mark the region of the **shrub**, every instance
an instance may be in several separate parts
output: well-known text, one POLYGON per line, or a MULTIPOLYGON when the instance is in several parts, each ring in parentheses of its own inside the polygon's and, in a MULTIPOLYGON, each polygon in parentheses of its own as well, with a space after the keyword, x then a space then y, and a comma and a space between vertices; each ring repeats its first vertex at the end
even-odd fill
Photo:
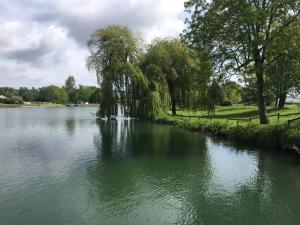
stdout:
POLYGON ((300 127, 296 126, 286 130, 286 131, 282 138, 282 143, 285 148, 290 148, 294 149, 300 153, 300 127))
POLYGON ((226 101, 224 101, 219 105, 224 106, 232 106, 232 102, 228 100, 226 101))

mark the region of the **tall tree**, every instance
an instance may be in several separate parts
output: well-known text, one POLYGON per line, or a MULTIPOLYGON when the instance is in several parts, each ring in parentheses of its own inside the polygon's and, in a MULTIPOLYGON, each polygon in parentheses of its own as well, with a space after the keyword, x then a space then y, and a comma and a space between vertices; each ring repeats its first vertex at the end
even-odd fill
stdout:
POLYGON ((221 87, 219 83, 216 79, 213 79, 212 83, 211 84, 208 89, 208 93, 207 94, 211 101, 215 104, 219 104, 223 103, 224 99, 224 95, 222 91, 221 87))
POLYGON ((78 93, 78 97, 80 101, 85 102, 89 102, 90 99, 92 95, 95 91, 96 88, 94 87, 82 86, 84 85, 79 85, 78 93))
POLYGON ((76 88, 76 81, 74 76, 71 75, 66 79, 64 88, 66 91, 68 95, 68 101, 72 103, 78 103, 78 94, 76 88))
POLYGON ((287 96, 291 91, 292 90, 297 89, 297 87, 300 87, 300 66, 299 57, 298 59, 294 59, 287 56, 285 57, 281 57, 281 60, 280 60, 268 68, 267 73, 267 79, 266 83, 267 85, 275 96, 276 100, 276 104, 279 109, 280 109, 284 108, 287 96))
POLYGON ((67 91, 68 92, 76 88, 76 81, 74 76, 71 75, 66 79, 65 84, 65 88, 67 91))
POLYGON ((61 103, 63 104, 67 102, 68 98, 68 97, 67 93, 64 88, 61 88, 57 86, 51 85, 41 89, 43 96, 44 100, 49 102, 56 103, 61 103))
POLYGON ((141 81, 141 74, 135 66, 135 63, 139 54, 139 39, 132 31, 125 27, 122 27, 115 25, 102 29, 98 30, 92 34, 88 42, 88 46, 90 50, 90 55, 87 60, 87 65, 88 69, 96 71, 97 78, 101 89, 100 108, 99 115, 103 117, 110 117, 117 114, 117 102, 121 103, 122 109, 126 114, 133 113, 135 101, 133 95, 134 89, 136 86, 136 81, 141 81))
POLYGON ((172 114, 176 116, 176 106, 178 102, 180 94, 183 94, 191 90, 192 85, 195 77, 195 68, 196 66, 191 53, 187 46, 179 39, 157 39, 150 47, 145 57, 144 63, 144 67, 150 66, 156 70, 160 74, 159 76, 167 86, 167 90, 169 94, 171 102, 171 106, 172 114))
POLYGON ((294 24, 287 29, 281 34, 280 38, 276 38, 273 44, 269 46, 270 50, 281 56, 275 62, 271 63, 269 67, 267 67, 266 72, 266 84, 270 89, 276 97, 276 104, 279 108, 283 108, 288 94, 293 90, 297 89, 300 85, 300 22, 294 24), (283 38, 286 41, 282 42, 283 38))
POLYGON ((271 50, 269 46, 279 39, 283 42, 285 41, 281 34, 298 21, 300 12, 300 4, 298 0, 213 0, 209 1, 203 0, 188 0, 185 4, 186 9, 191 12, 191 17, 187 21, 189 26, 185 33, 185 37, 193 48, 208 48, 216 65, 224 67, 229 71, 238 72, 241 74, 249 71, 255 74, 257 90, 259 114, 261 124, 265 124, 269 122, 266 111, 266 103, 264 94, 265 88, 265 72, 267 65, 278 59, 282 54, 271 50))
POLYGON ((33 101, 35 93, 33 89, 31 90, 26 87, 20 87, 18 93, 18 95, 22 96, 23 100, 25 101, 29 101, 29 102, 33 101))

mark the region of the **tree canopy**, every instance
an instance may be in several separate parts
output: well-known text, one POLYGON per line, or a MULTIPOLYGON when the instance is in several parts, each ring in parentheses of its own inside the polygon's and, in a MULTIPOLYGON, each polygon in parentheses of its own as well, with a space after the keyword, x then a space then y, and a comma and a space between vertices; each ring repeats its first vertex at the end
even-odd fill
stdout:
POLYGON ((191 17, 187 21, 188 27, 184 35, 187 41, 192 48, 206 48, 209 52, 215 64, 215 68, 242 75, 249 75, 254 74, 256 80, 259 112, 261 124, 268 123, 265 104, 265 98, 264 94, 265 88, 265 71, 268 65, 279 59, 282 54, 280 51, 275 51, 270 47, 279 41, 285 43, 286 37, 282 34, 299 21, 300 7, 299 1, 295 0, 264 0, 260 1, 244 0, 214 0, 210 1, 200 0, 190 0, 185 3, 186 9, 191 13, 191 17))
POLYGON ((114 25, 97 31, 91 35, 88 45, 90 51, 90 55, 87 60, 87 65, 90 70, 94 70, 96 73, 101 92, 101 96, 99 116, 106 117, 116 116, 118 103, 125 115, 144 118, 152 118, 167 112, 171 104, 172 114, 176 114, 176 107, 178 104, 187 106, 193 96, 196 98, 199 93, 198 87, 194 82, 200 81, 199 76, 201 68, 206 70, 205 63, 201 67, 199 57, 197 57, 197 53, 189 49, 187 45, 179 39, 157 39, 147 48, 142 48, 142 41, 140 37, 127 28, 114 25))
POLYGON ((132 106, 129 110, 130 101, 132 103, 132 90, 136 80, 134 75, 139 76, 139 71, 135 69, 135 63, 139 53, 138 38, 127 28, 114 25, 115 26, 110 26, 104 29, 99 29, 92 34, 88 42, 88 46, 90 50, 90 55, 87 60, 87 69, 96 71, 98 82, 101 88, 101 95, 103 96, 100 101, 100 107, 99 116, 110 117, 117 114, 117 104, 119 100, 122 105, 122 109, 126 114, 133 109, 132 106))
POLYGON ((283 107, 286 97, 291 91, 300 90, 299 78, 300 38, 299 24, 300 2, 295 0, 283 1, 217 0, 208 1, 202 0, 189 0, 185 2, 186 9, 192 15, 186 20, 187 28, 182 34, 180 38, 172 38, 156 39, 149 45, 144 45, 141 37, 127 28, 115 25, 97 30, 92 34, 88 42, 90 55, 87 59, 88 70, 95 70, 100 88, 100 105, 99 116, 106 117, 116 116, 120 107, 125 116, 148 118, 156 117, 166 113, 170 110, 174 116, 178 107, 191 109, 204 108, 213 111, 215 104, 251 103, 255 100, 258 107, 260 123, 265 125, 269 122, 266 111, 266 105, 277 99, 279 107, 283 107), (238 81, 243 81, 244 86, 230 80, 231 75, 238 76, 238 81))
POLYGON ((180 102, 182 107, 184 104, 186 107, 188 102, 187 99, 193 88, 193 84, 196 80, 197 76, 197 59, 192 53, 186 45, 179 39, 156 39, 150 46, 141 66, 146 76, 150 80, 156 80, 160 85, 162 89, 169 93, 169 98, 171 102, 171 110, 173 115, 177 114, 176 113, 176 104, 177 106, 180 102))

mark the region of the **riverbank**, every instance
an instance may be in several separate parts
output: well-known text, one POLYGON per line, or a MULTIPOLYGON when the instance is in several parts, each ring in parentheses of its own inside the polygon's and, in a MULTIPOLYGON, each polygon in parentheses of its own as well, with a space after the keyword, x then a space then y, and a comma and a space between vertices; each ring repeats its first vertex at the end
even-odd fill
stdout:
POLYGON ((217 108, 215 117, 209 117, 200 112, 193 113, 185 111, 179 111, 177 116, 167 115, 156 120, 155 122, 165 124, 173 125, 182 128, 222 137, 227 139, 245 143, 252 145, 259 146, 274 150, 292 150, 300 153, 300 124, 297 122, 288 125, 287 121, 296 116, 284 116, 290 114, 299 112, 298 107, 289 107, 274 114, 275 109, 269 108, 269 112, 274 111, 269 115, 274 115, 270 118, 271 122, 267 125, 261 125, 258 123, 258 119, 249 117, 255 112, 255 108, 240 106, 234 106, 230 107, 221 107, 217 108), (283 118, 277 117, 275 115, 279 115, 283 118), (239 114, 239 118, 235 117, 239 114))

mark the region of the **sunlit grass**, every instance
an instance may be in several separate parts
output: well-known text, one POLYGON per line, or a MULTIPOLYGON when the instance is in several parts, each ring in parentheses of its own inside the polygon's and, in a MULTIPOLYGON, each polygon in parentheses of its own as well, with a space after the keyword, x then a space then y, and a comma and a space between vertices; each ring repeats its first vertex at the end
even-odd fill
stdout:
MULTIPOLYGON (((215 116, 209 116, 206 110, 199 110, 195 112, 191 110, 181 109, 177 111, 177 115, 175 117, 182 120, 187 121, 194 122, 192 121, 214 122, 227 123, 228 125, 233 124, 245 125, 250 123, 253 124, 258 124, 260 119, 252 117, 258 117, 258 110, 256 106, 251 106, 238 105, 234 106, 216 106, 215 116), (246 119, 244 120, 237 120, 230 120, 233 119, 246 119)), ((284 116, 288 114, 300 113, 300 107, 297 105, 288 105, 283 109, 279 110, 273 107, 268 107, 267 110, 271 124, 278 123, 278 124, 287 123, 287 121, 295 118, 300 117, 300 115, 294 115, 284 116), (278 114, 280 115, 278 121, 278 114)))

